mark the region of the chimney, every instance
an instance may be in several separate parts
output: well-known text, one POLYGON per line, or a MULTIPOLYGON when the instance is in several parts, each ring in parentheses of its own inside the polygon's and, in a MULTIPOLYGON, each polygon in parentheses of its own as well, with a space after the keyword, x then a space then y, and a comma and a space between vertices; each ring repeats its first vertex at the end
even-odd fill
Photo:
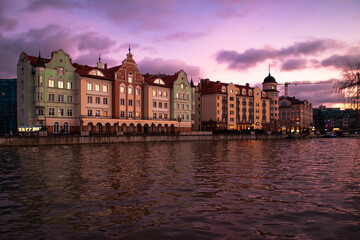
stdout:
POLYGON ((105 65, 105 72, 107 69, 107 63, 105 63, 104 67, 105 65))

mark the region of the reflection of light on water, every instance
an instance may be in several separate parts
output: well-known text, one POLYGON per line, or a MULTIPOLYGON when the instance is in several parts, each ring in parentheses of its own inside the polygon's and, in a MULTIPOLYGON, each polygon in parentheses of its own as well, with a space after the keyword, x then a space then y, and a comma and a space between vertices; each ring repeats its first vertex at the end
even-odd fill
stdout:
POLYGON ((218 141, 162 143, 30 147, 0 150, 1 199, 4 199, 0 214, 8 219, 0 228, 5 237, 15 233, 24 238, 31 238, 33 233, 46 233, 49 238, 72 238, 75 234, 88 233, 90 238, 100 235, 110 238, 159 239, 186 236, 190 239, 230 238, 234 236, 256 239, 260 236, 280 238, 335 238, 340 235, 353 240, 359 234, 357 201, 360 191, 359 139, 337 139, 284 140, 268 141, 259 140, 247 141, 218 141))

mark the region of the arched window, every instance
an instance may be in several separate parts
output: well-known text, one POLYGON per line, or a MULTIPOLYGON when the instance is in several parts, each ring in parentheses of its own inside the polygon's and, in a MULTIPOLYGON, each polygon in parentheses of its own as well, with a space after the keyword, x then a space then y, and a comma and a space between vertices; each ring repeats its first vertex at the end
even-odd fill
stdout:
POLYGON ((63 126, 63 129, 65 133, 69 133, 69 125, 66 121, 63 126))
POLYGON ((55 121, 54 126, 53 132, 55 133, 59 133, 59 124, 60 123, 56 122, 55 121))
POLYGON ((89 73, 89 75, 101 76, 104 77, 104 75, 100 70, 94 69, 95 70, 91 70, 89 73))
POLYGON ((158 84, 165 85, 165 84, 163 80, 158 78, 159 79, 155 79, 154 83, 158 84))
POLYGON ((134 73, 130 72, 128 74, 128 82, 131 83, 133 82, 133 74, 134 73))

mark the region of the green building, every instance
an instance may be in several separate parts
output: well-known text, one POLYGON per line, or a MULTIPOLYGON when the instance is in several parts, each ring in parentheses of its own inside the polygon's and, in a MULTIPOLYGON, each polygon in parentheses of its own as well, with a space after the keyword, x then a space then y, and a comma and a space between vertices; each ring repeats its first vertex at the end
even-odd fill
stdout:
POLYGON ((68 54, 61 49, 53 52, 50 59, 41 58, 40 53, 38 57, 30 56, 23 52, 21 54, 18 62, 17 69, 18 78, 17 85, 17 100, 18 104, 17 115, 17 123, 20 128, 32 126, 45 126, 50 133, 68 133, 71 131, 79 131, 79 118, 76 107, 77 99, 77 76, 68 54))
POLYGON ((171 118, 176 119, 181 118, 185 122, 191 122, 192 118, 192 105, 193 89, 188 81, 187 74, 182 70, 179 71, 172 76, 174 80, 173 82, 173 86, 171 90, 171 98, 170 102, 171 108, 171 118))

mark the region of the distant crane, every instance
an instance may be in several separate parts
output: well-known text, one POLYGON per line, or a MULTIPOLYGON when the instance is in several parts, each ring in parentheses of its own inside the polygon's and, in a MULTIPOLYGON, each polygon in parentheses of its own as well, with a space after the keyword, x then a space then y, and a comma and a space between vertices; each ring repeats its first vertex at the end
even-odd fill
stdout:
POLYGON ((278 83, 278 85, 284 85, 285 87, 285 97, 289 96, 288 95, 288 86, 291 85, 295 85, 295 86, 299 84, 319 84, 332 83, 332 80, 315 81, 312 81, 307 80, 303 81, 296 81, 290 82, 278 83))

